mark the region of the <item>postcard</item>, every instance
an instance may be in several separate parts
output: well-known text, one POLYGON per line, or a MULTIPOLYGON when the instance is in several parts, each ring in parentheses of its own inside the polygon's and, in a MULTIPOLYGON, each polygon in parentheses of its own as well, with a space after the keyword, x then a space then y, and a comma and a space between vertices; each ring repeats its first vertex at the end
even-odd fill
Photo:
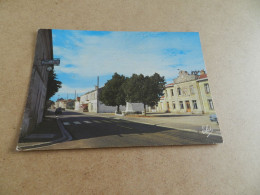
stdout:
POLYGON ((70 30, 40 29, 38 31, 34 59, 29 87, 27 100, 24 111, 17 148, 18 151, 88 148, 96 148, 189 145, 214 144, 223 142, 220 131, 218 118, 216 114, 209 83, 198 32, 137 32, 115 31, 90 31, 70 30))

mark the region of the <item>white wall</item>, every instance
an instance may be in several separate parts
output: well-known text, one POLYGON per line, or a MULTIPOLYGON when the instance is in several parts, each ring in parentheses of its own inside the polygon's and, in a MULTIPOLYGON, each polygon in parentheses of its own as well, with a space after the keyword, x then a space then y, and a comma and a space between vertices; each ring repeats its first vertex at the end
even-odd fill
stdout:
POLYGON ((80 108, 80 102, 79 101, 75 101, 75 110, 79 110, 80 108))
POLYGON ((124 111, 129 112, 140 112, 144 111, 144 104, 142 103, 134 103, 126 102, 126 110, 124 111))
MULTIPOLYGON (((114 113, 117 109, 117 107, 115 106, 107 106, 100 101, 99 102, 99 113, 114 113)), ((125 111, 126 107, 125 106, 121 106, 119 107, 120 111, 125 111)))

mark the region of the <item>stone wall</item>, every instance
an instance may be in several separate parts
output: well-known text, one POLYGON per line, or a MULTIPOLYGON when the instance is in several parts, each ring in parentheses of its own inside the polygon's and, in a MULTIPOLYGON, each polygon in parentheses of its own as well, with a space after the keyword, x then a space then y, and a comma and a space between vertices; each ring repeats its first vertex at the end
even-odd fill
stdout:
POLYGON ((24 112, 23 119, 21 127, 21 137, 23 137, 33 130, 38 123, 42 122, 46 97, 48 77, 48 71, 45 69, 48 67, 40 65, 42 60, 48 60, 53 59, 52 40, 52 34, 51 30, 39 30, 38 32, 36 44, 34 60, 33 64, 31 77, 27 100, 24 112))

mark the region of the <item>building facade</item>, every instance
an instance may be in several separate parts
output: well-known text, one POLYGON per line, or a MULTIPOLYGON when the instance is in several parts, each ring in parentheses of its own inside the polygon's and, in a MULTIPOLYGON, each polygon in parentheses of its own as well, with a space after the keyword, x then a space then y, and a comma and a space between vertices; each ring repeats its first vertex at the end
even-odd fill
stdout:
POLYGON ((200 73, 196 72, 190 74, 186 71, 180 71, 178 77, 171 83, 165 86, 164 95, 160 100, 156 108, 156 111, 161 112, 188 113, 200 114, 207 113, 213 113, 215 112, 210 92, 210 90, 206 73, 202 70, 200 73))
MULTIPOLYGON (((99 98, 99 94, 102 89, 103 88, 100 88, 96 87, 96 89, 86 93, 80 97, 79 106, 79 110, 83 111, 84 112, 104 113, 114 113, 117 109, 117 107, 115 106, 107 106, 100 101, 99 98)), ((125 106, 120 106, 120 111, 125 110, 125 106)))
POLYGON ((80 97, 77 97, 75 103, 75 109, 76 111, 80 110, 80 97))
POLYGON ((199 90, 200 90, 202 105, 203 105, 203 109, 204 113, 215 113, 215 111, 212 98, 210 89, 207 76, 206 74, 202 74, 197 81, 199 90))
POLYGON ((36 44, 35 53, 32 70, 30 83, 27 100, 23 117, 21 128, 21 132, 20 137, 24 137, 34 129, 38 123, 42 122, 44 111, 46 99, 47 88, 48 78, 48 74, 47 67, 41 64, 43 60, 52 60, 53 58, 52 32, 51 30, 40 29, 38 32, 36 44))

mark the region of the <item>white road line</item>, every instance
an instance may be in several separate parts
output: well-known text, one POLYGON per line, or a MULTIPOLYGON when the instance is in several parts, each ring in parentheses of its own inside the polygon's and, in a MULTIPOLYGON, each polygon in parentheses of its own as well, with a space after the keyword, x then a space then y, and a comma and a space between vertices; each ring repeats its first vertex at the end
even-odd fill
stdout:
POLYGON ((63 122, 64 125, 70 125, 70 123, 68 122, 63 122))
POLYGON ((73 123, 77 125, 80 124, 82 124, 78 121, 74 121, 73 123))
POLYGON ((93 123, 90 121, 82 121, 85 123, 93 123))

